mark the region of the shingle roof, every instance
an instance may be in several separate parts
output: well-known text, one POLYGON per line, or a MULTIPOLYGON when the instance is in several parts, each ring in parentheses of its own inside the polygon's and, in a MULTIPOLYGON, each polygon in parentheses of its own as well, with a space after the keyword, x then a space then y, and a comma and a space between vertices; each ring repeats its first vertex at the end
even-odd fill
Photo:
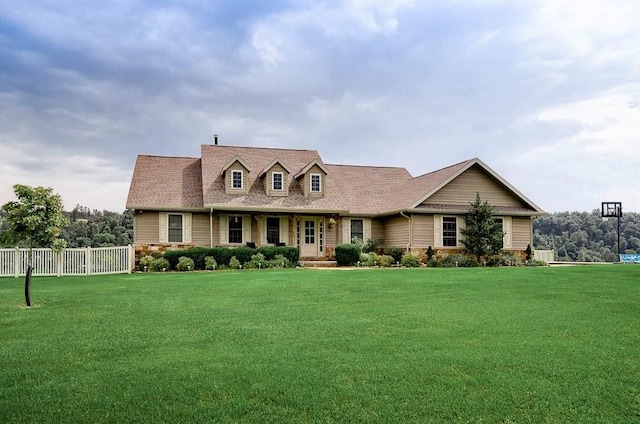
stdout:
POLYGON ((136 163, 126 208, 177 209, 197 209, 212 208, 220 210, 308 211, 325 212, 367 216, 393 213, 414 208, 473 165, 479 165, 537 212, 541 210, 477 158, 469 160, 413 178, 405 168, 324 164, 318 152, 314 150, 281 149, 212 145, 201 145, 201 159, 151 156, 140 155, 136 163), (298 183, 292 178, 315 162, 325 169, 324 197, 305 197, 298 183), (277 162, 287 167, 291 174, 289 196, 267 196, 263 186, 265 172, 277 162), (251 171, 246 177, 249 190, 247 195, 226 194, 222 170, 238 159, 251 171))
POLYGON ((139 155, 136 161, 127 201, 126 208, 142 209, 146 208, 155 209, 199 209, 203 208, 202 185, 202 175, 201 160, 197 158, 150 156, 145 155, 139 155))

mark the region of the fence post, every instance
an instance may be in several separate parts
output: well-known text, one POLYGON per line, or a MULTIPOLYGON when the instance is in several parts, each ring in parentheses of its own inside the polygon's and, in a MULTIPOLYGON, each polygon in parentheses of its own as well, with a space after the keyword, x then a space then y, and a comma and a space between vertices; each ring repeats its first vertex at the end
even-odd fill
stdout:
POLYGON ((134 249, 133 245, 128 245, 127 253, 128 257, 127 256, 128 269, 128 273, 131 274, 133 269, 135 266, 135 256, 134 249))
POLYGON ((87 245, 86 249, 85 260, 85 271, 86 275, 91 275, 91 267, 92 263, 91 252, 91 247, 87 245))
POLYGON ((19 255, 20 252, 18 247, 16 245, 14 252, 14 278, 18 278, 19 276, 19 268, 20 270, 19 263, 20 258, 21 260, 21 255, 19 255))
POLYGON ((56 259, 57 273, 57 277, 61 277, 62 273, 63 266, 64 248, 63 250, 56 252, 56 259))

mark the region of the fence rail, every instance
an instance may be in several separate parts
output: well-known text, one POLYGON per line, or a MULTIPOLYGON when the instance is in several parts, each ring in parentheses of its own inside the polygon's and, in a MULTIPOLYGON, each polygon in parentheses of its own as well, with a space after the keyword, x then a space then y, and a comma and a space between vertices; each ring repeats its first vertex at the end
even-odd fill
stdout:
MULTIPOLYGON (((71 248, 58 252, 45 248, 39 248, 33 249, 33 275, 50 276, 89 275, 127 273, 131 273, 134 266, 134 250, 132 245, 127 246, 96 248, 71 248)), ((13 249, 0 249, 0 277, 12 276, 17 278, 25 275, 28 262, 29 249, 17 248, 13 249)))
POLYGON ((534 259, 542 261, 549 263, 549 262, 553 262, 555 259, 555 251, 553 250, 534 250, 534 259))

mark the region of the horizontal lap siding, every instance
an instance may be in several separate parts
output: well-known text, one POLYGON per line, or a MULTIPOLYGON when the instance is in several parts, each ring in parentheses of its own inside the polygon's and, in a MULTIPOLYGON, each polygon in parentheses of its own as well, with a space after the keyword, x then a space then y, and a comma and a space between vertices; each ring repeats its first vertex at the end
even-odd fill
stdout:
POLYGON ((159 233, 159 212, 142 211, 140 212, 136 211, 134 218, 134 228, 135 230, 134 239, 137 244, 154 244, 159 243, 160 236, 159 233))
POLYGON ((384 240, 384 227, 383 222, 379 220, 373 219, 371 224, 371 239, 374 240, 384 240))
POLYGON ((194 213, 192 216, 192 243, 198 246, 210 246, 210 225, 209 214, 201 214, 194 213))
POLYGON ((512 249, 517 250, 525 250, 528 245, 532 244, 531 236, 532 232, 532 220, 528 217, 512 217, 512 249))
POLYGON ((493 206, 502 206, 527 207, 516 197, 500 183, 495 180, 478 166, 474 166, 456 178, 428 199, 424 204, 443 204, 468 205, 475 201, 476 193, 480 193, 481 200, 486 200, 493 206))
POLYGON ((409 219, 402 217, 388 219, 385 223, 384 230, 384 241, 385 247, 405 247, 409 242, 409 219))
POLYGON ((414 228, 412 247, 421 248, 426 248, 434 245, 434 227, 433 216, 429 215, 413 215, 413 230, 414 228))

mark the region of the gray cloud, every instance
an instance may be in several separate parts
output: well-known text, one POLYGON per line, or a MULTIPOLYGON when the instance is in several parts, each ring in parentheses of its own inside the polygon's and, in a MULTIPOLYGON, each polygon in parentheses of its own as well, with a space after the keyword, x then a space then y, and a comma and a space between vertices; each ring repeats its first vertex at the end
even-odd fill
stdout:
POLYGON ((489 0, 441 3, 401 1, 329 2, 175 2, 58 2, 48 5, 30 1, 0 6, 0 178, 0 204, 12 198, 12 183, 46 184, 63 195, 67 208, 79 203, 92 207, 122 210, 135 157, 139 153, 197 157, 201 143, 209 143, 215 131, 223 143, 245 145, 317 149, 327 162, 403 166, 417 175, 473 157, 479 157, 546 210, 592 210, 604 198, 624 201, 627 210, 640 210, 640 190, 618 186, 635 177, 640 87, 640 49, 635 41, 640 37, 640 7, 631 1, 590 1, 580 10, 563 2, 510 2, 489 0), (607 178, 599 177, 599 169, 607 169, 607 178))

